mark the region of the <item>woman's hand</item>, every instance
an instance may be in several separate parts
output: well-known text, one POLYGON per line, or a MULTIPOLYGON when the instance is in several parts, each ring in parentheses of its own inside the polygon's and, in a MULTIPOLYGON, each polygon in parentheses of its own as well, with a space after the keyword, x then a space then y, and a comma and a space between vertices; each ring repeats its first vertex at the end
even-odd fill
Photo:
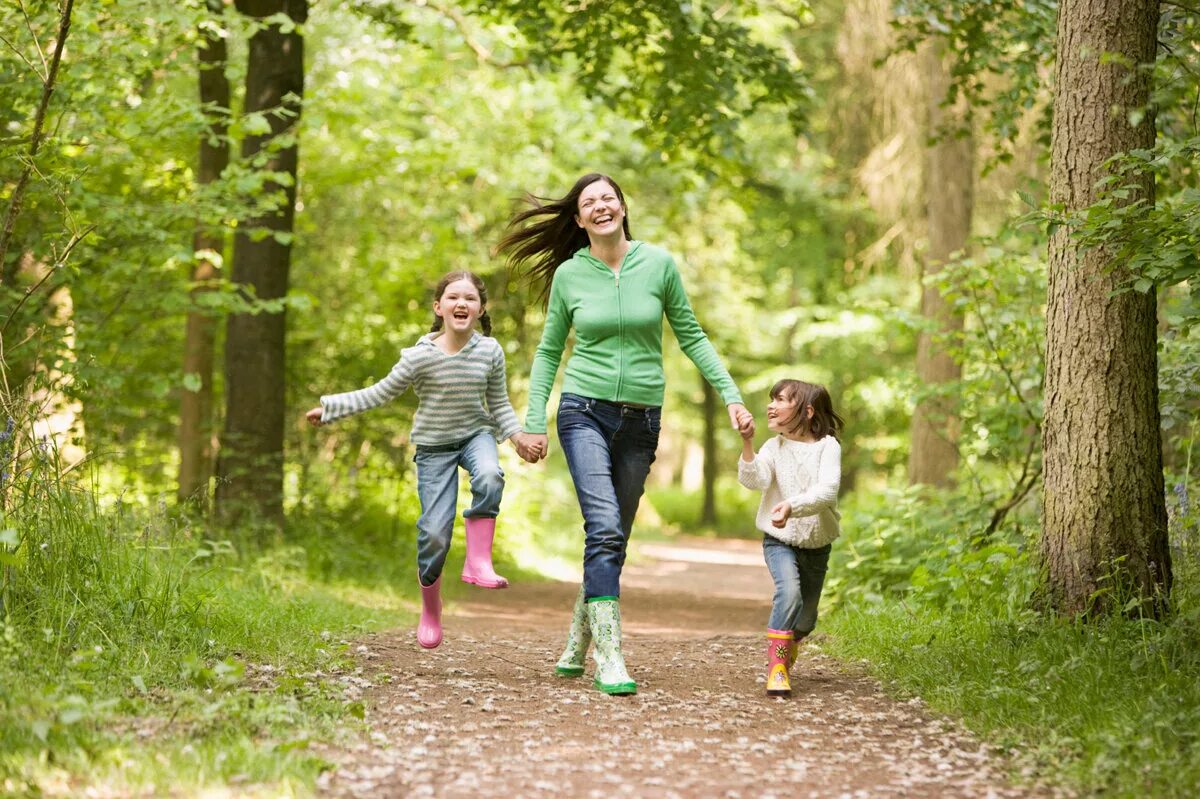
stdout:
POLYGON ((746 407, 740 403, 732 403, 727 406, 731 422, 731 426, 738 431, 744 437, 754 435, 754 417, 746 407))
POLYGON ((521 458, 530 463, 535 463, 546 456, 548 449, 548 437, 544 434, 534 434, 522 432, 513 435, 510 439, 521 458))
POLYGON ((319 406, 308 411, 305 415, 306 420, 314 427, 319 427, 323 425, 322 419, 323 413, 323 407, 319 406))

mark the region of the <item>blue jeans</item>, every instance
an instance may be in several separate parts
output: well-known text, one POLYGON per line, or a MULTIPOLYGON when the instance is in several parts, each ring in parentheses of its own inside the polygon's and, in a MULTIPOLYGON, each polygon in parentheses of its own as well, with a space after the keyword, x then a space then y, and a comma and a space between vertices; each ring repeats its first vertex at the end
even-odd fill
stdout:
POLYGON ((469 473, 473 504, 463 514, 465 518, 495 518, 498 514, 504 486, 504 474, 500 467, 496 442, 491 431, 482 431, 456 444, 416 447, 417 487, 422 513, 417 522, 418 534, 417 548, 419 577, 422 584, 428 586, 440 577, 450 546, 456 511, 459 479, 458 468, 462 467, 469 473))
POLYGON ((813 549, 794 547, 768 535, 764 535, 763 545, 764 557, 775 584, 775 591, 769 623, 769 629, 784 631, 792 630, 798 639, 807 635, 815 628, 819 603, 831 550, 831 545, 813 549))
POLYGON ((620 595, 619 582, 634 518, 657 447, 661 425, 661 408, 641 408, 564 393, 559 404, 557 420, 558 437, 569 467, 584 520, 584 599, 620 595))

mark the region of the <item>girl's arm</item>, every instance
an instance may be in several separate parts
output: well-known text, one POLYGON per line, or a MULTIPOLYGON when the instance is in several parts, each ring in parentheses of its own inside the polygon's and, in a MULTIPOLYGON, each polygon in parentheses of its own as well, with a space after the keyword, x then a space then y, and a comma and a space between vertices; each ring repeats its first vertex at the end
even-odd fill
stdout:
POLYGON ((380 406, 400 395, 411 385, 415 375, 413 359, 409 349, 405 349, 398 361, 387 376, 372 386, 360 390, 324 396, 320 399, 323 412, 319 421, 324 424, 380 406))
POLYGON ((840 466, 841 447, 836 439, 829 438, 822 449, 817 481, 810 488, 787 500, 791 508, 789 515, 794 517, 811 516, 826 508, 835 507, 840 486, 841 471, 840 466))
POLYGON ((749 439, 744 438, 743 453, 738 462, 738 480, 741 485, 751 490, 764 490, 769 487, 774 480, 774 456, 777 446, 774 438, 767 441, 760 450, 756 458, 753 452, 752 446, 749 439))
POLYGON ((489 373, 486 391, 486 400, 488 408, 499 427, 499 441, 503 442, 512 436, 522 431, 521 423, 511 405, 507 391, 506 376, 506 362, 502 347, 496 341, 492 366, 489 373))
POLYGON ((526 432, 544 435, 547 429, 546 406, 561 360, 571 322, 569 310, 561 293, 557 272, 551 286, 551 290, 543 332, 531 368, 528 404, 524 428, 526 432))

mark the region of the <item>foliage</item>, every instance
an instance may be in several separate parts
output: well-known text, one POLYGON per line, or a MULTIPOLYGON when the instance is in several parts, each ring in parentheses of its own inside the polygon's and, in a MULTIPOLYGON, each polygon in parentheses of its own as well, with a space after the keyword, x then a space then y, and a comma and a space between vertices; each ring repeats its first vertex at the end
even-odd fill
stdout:
MULTIPOLYGON (((347 691, 350 663, 344 636, 407 618, 386 586, 358 587, 341 575, 316 583, 307 572, 323 570, 303 548, 256 550, 209 538, 188 519, 119 502, 104 508, 89 483, 63 482, 49 458, 29 463, 10 486, 13 503, 0 518, 3 614, 0 628, 0 786, 35 793, 64 771, 135 792, 242 779, 274 784, 282 793, 310 783, 329 764, 309 751, 310 743, 337 738, 342 727, 355 725, 356 701, 347 691)), ((331 530, 313 523, 300 540, 331 539, 331 530)))

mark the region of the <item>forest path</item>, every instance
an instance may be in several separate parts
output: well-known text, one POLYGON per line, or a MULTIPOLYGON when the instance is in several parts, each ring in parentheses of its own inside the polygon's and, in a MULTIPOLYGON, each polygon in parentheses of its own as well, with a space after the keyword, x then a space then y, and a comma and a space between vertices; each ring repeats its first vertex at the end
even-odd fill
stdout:
POLYGON ((584 679, 558 678, 552 668, 562 648, 578 583, 517 584, 500 591, 472 590, 447 605, 444 643, 434 651, 420 650, 412 628, 390 631, 365 639, 364 670, 378 684, 364 693, 371 739, 348 751, 321 753, 340 766, 321 778, 322 792, 333 797, 540 797, 1027 797, 1041 792, 1009 785, 993 755, 954 723, 928 715, 918 701, 903 703, 888 698, 870 677, 811 650, 803 651, 793 671, 791 700, 765 697, 765 624, 773 588, 757 542, 693 540, 636 546, 622 578, 626 662, 639 687, 636 697, 609 697, 591 688, 592 662, 584 679))

